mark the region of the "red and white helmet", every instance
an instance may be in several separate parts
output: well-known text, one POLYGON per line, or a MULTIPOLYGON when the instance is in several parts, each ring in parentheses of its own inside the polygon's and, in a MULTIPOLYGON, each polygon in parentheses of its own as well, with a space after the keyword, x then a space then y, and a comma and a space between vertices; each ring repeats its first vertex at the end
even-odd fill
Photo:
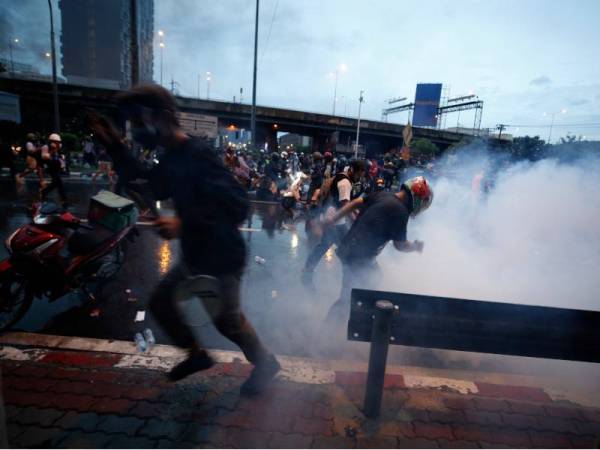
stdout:
POLYGON ((434 194, 432 189, 424 176, 417 176, 403 183, 402 187, 411 193, 412 201, 412 210, 411 215, 415 216, 428 208, 432 203, 434 194))

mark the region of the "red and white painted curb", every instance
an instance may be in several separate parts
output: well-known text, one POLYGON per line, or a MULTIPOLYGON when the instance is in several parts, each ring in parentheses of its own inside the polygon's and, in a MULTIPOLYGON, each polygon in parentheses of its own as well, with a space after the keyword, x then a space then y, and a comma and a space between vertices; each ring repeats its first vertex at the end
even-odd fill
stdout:
MULTIPOLYGON (((141 369, 166 371, 185 358, 185 352, 178 348, 166 345, 156 345, 144 354, 139 353, 134 343, 123 341, 14 332, 0 336, 0 360, 23 361, 46 363, 56 361, 68 361, 70 356, 61 354, 69 351, 103 353, 111 355, 105 358, 90 357, 85 359, 86 365, 124 369, 141 369)), ((585 406, 600 407, 600 399, 596 396, 570 389, 561 389, 514 385, 510 383, 510 375, 503 376, 508 383, 499 384, 436 376, 423 376, 418 374, 418 368, 389 366, 386 375, 386 387, 393 387, 413 389, 436 389, 459 394, 486 395, 495 386, 497 391, 516 392, 518 396, 535 401, 568 401, 585 406)), ((366 364, 343 361, 322 361, 296 357, 278 356, 282 369, 277 378, 298 383, 318 385, 338 384, 343 385, 363 385, 366 381, 366 364)), ((217 363, 227 363, 248 364, 241 352, 217 350, 209 351, 217 363)), ((73 365, 82 360, 83 356, 73 358, 73 365)))

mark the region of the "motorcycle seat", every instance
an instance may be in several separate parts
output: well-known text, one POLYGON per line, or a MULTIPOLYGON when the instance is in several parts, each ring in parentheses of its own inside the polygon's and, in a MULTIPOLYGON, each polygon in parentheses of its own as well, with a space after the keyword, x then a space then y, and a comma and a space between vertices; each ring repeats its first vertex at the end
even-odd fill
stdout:
POLYGON ((116 233, 102 226, 96 225, 93 230, 79 229, 73 232, 68 242, 68 250, 71 255, 83 255, 92 252, 103 244, 116 233))

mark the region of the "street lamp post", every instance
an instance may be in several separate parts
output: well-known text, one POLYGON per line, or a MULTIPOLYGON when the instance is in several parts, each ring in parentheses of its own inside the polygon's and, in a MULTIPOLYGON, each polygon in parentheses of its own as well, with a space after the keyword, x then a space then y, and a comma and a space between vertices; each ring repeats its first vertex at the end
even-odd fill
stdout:
POLYGON ((363 100, 363 95, 364 91, 362 90, 360 91, 359 104, 358 114, 357 129, 356 133, 355 152, 355 160, 358 156, 358 152, 359 140, 360 131, 361 113, 361 107, 363 100))
POLYGON ((55 38, 53 18, 53 13, 51 0, 48 0, 50 19, 50 28, 51 48, 52 70, 53 97, 54 111, 54 128, 56 133, 60 133, 60 121, 59 112, 58 95, 57 80, 55 38))
POLYGON ((160 50, 160 85, 163 86, 163 50, 165 46, 163 39, 164 37, 164 31, 160 30, 159 29, 158 34, 160 40, 159 44, 160 50))
MULTIPOLYGON (((550 142, 555 118, 557 112, 552 112, 554 113, 550 113, 551 117, 551 122, 549 130, 548 140, 548 144, 552 143, 550 142)), ((561 115, 562 114, 564 114, 568 111, 564 108, 560 110, 561 115)), ((545 116, 548 114, 544 113, 543 115, 545 116)))
POLYGON ((207 90, 207 95, 206 97, 208 101, 209 99, 210 89, 211 73, 212 72, 206 72, 207 90))
POLYGON ((9 37, 8 43, 9 45, 10 60, 11 72, 11 76, 14 76, 14 69, 13 50, 13 42, 15 43, 19 43, 19 39, 17 38, 9 37))
POLYGON ((251 115, 251 123, 252 143, 255 148, 256 146, 256 91, 257 69, 257 57, 258 35, 259 9, 259 0, 256 0, 255 30, 254 49, 254 56, 253 79, 252 104, 251 115))
POLYGON ((331 74, 334 76, 334 91, 333 102, 332 115, 335 115, 336 106, 337 98, 337 87, 338 83, 339 71, 345 71, 347 67, 346 64, 341 64, 340 66, 336 68, 335 72, 331 74))

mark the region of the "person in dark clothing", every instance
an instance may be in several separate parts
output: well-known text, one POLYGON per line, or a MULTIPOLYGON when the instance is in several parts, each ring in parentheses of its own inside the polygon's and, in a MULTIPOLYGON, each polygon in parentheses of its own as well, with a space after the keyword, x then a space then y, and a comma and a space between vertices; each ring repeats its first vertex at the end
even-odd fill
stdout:
POLYGON ((124 116, 131 120, 133 139, 145 147, 153 149, 160 145, 166 150, 159 163, 151 169, 143 168, 130 152, 125 149, 117 133, 105 120, 96 120, 94 127, 97 135, 103 140, 117 167, 130 172, 129 176, 148 179, 157 200, 172 198, 177 216, 159 218, 155 223, 159 233, 165 239, 180 238, 183 259, 160 282, 150 298, 149 309, 177 346, 188 349, 188 358, 173 368, 168 375, 172 381, 177 381, 193 373, 211 367, 214 363, 208 352, 199 345, 177 306, 178 301, 195 296, 200 298, 218 330, 241 348, 248 360, 255 365, 250 377, 242 384, 241 393, 247 395, 257 394, 264 390, 281 367, 273 355, 265 348, 240 308, 240 284, 246 260, 246 248, 238 226, 246 218, 249 207, 246 192, 205 141, 192 138, 183 132, 177 121, 175 100, 166 89, 154 84, 136 87, 118 96, 117 102, 124 116))
MULTIPOLYGON (((334 215, 336 211, 355 198, 352 194, 352 188, 353 184, 361 179, 365 172, 365 166, 364 161, 353 160, 347 172, 342 172, 338 173, 332 178, 330 182, 324 184, 321 188, 320 196, 322 201, 321 206, 326 217, 330 217, 334 215)), ((348 232, 349 226, 345 220, 341 220, 326 229, 325 229, 318 244, 312 250, 308 256, 302 274, 302 282, 306 286, 314 290, 313 279, 314 270, 323 256, 333 244, 339 245, 344 235, 348 232)))
POLYGON ((427 209, 433 201, 433 191, 424 177, 417 177, 404 183, 398 193, 380 191, 355 199, 343 207, 333 216, 324 221, 325 227, 331 227, 334 222, 358 210, 359 214, 356 220, 338 248, 337 254, 342 263, 343 271, 342 286, 339 299, 330 309, 327 319, 347 318, 351 290, 355 287, 365 287, 377 269, 376 257, 389 241, 393 241, 393 245, 398 251, 409 252, 422 252, 423 242, 417 241, 411 242, 407 240, 407 225, 409 217, 417 215, 427 209))
POLYGON ((313 152, 313 160, 311 168, 311 182, 308 190, 307 197, 307 205, 311 206, 315 205, 319 195, 318 191, 323 183, 324 180, 325 166, 323 162, 323 155, 319 152, 313 152))
POLYGON ((48 175, 50 176, 51 182, 46 187, 42 188, 40 192, 42 201, 46 200, 49 193, 56 189, 58 192, 63 207, 67 206, 67 198, 62 179, 63 166, 64 162, 60 154, 61 144, 61 138, 59 134, 54 133, 49 136, 48 152, 44 153, 43 162, 46 167, 48 175))

